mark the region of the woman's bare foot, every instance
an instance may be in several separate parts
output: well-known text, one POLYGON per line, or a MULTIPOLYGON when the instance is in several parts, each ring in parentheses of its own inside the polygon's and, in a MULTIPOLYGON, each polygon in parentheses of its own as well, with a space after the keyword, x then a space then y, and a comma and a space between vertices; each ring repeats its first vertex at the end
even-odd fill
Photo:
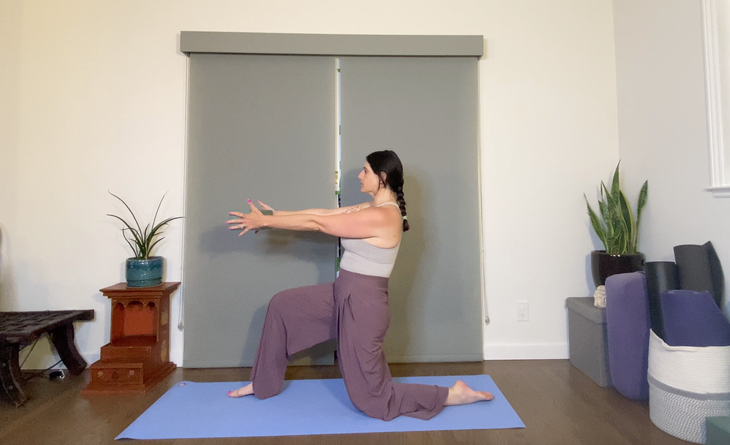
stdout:
POLYGON ((493 394, 483 391, 476 391, 470 388, 461 380, 457 380, 454 386, 449 390, 445 405, 459 405, 468 404, 480 401, 488 401, 493 399, 493 394))
POLYGON ((248 385, 238 389, 234 391, 229 391, 227 396, 231 397, 236 398, 254 394, 253 387, 252 383, 248 384, 248 385))

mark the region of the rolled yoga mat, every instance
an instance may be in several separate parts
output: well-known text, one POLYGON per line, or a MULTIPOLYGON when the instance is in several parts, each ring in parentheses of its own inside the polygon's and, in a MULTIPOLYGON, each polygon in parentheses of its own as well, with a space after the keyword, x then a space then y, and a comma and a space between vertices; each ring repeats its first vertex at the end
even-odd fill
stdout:
POLYGON ((666 343, 671 346, 686 347, 730 346, 730 324, 719 307, 715 303, 710 293, 706 291, 700 292, 685 290, 665 291, 662 295, 662 309, 666 332, 666 343))
POLYGON ((644 268, 651 324, 651 328, 659 338, 666 341, 661 304, 661 296, 664 291, 679 289, 679 278, 676 264, 672 262, 646 262, 644 268))
POLYGON ((691 290, 699 292, 708 291, 711 293, 716 304, 721 308, 721 301, 723 293, 723 287, 724 280, 722 270, 719 259, 710 241, 702 245, 681 245, 674 247, 675 260, 678 268, 679 284, 681 290, 691 290))

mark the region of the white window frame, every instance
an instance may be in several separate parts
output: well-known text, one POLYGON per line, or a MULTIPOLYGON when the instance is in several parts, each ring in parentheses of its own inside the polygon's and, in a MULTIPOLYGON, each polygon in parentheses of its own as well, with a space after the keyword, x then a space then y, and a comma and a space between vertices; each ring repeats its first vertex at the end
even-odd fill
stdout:
POLYGON ((725 125, 723 114, 723 105, 728 109, 729 104, 723 104, 723 99, 722 76, 730 73, 723 72, 723 68, 729 71, 730 61, 724 59, 728 57, 721 52, 721 48, 725 48, 730 42, 721 42, 725 37, 718 34, 718 26, 730 26, 730 20, 722 14, 718 14, 716 0, 702 0, 706 89, 708 128, 710 179, 711 186, 705 189, 713 193, 713 197, 724 198, 730 197, 730 171, 726 167, 725 162, 730 153, 730 125, 725 125))

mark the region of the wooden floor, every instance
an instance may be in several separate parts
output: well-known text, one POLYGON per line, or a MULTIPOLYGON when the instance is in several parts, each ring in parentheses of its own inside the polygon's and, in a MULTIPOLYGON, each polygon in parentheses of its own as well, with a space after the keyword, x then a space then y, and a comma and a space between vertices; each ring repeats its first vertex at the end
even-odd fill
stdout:
MULTIPOLYGON (((438 444, 541 444, 671 445, 688 443, 668 435, 654 426, 649 419, 648 401, 630 401, 611 388, 601 388, 565 360, 539 361, 491 361, 476 363, 390 364, 393 376, 451 375, 489 374, 526 425, 526 429, 478 430, 251 438, 135 441, 140 444, 168 445, 173 444, 197 445, 252 444, 280 445, 295 444, 438 444)), ((14 408, 5 399, 0 399, 0 444, 48 445, 77 444, 108 444, 168 389, 180 380, 201 382, 222 381, 246 381, 249 377, 250 368, 234 369, 179 369, 147 394, 138 396, 80 396, 79 392, 89 382, 88 369, 82 376, 50 381, 41 377, 29 380, 25 389, 31 398, 23 407, 14 408)), ((340 378, 336 365, 316 367, 289 367, 286 379, 340 378)))

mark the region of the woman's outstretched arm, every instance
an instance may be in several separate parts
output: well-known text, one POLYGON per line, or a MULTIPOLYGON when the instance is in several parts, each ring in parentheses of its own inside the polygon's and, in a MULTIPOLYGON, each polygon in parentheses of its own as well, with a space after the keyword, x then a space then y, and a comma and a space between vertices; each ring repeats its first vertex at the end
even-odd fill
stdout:
POLYGON ((293 211, 285 211, 275 210, 269 206, 259 201, 258 202, 263 209, 273 211, 273 214, 277 216, 294 215, 308 214, 317 215, 332 215, 344 213, 352 213, 372 206, 370 202, 363 203, 361 204, 333 209, 309 209, 293 211))
POLYGON ((251 213, 232 212, 228 213, 236 218, 227 221, 230 230, 241 230, 240 236, 251 230, 256 230, 264 227, 300 231, 318 231, 335 236, 349 238, 367 238, 380 236, 387 225, 388 219, 387 209, 375 208, 367 208, 362 211, 344 212, 320 215, 320 214, 291 212, 286 214, 276 213, 272 215, 264 215, 249 199, 249 204, 251 208, 251 213))

